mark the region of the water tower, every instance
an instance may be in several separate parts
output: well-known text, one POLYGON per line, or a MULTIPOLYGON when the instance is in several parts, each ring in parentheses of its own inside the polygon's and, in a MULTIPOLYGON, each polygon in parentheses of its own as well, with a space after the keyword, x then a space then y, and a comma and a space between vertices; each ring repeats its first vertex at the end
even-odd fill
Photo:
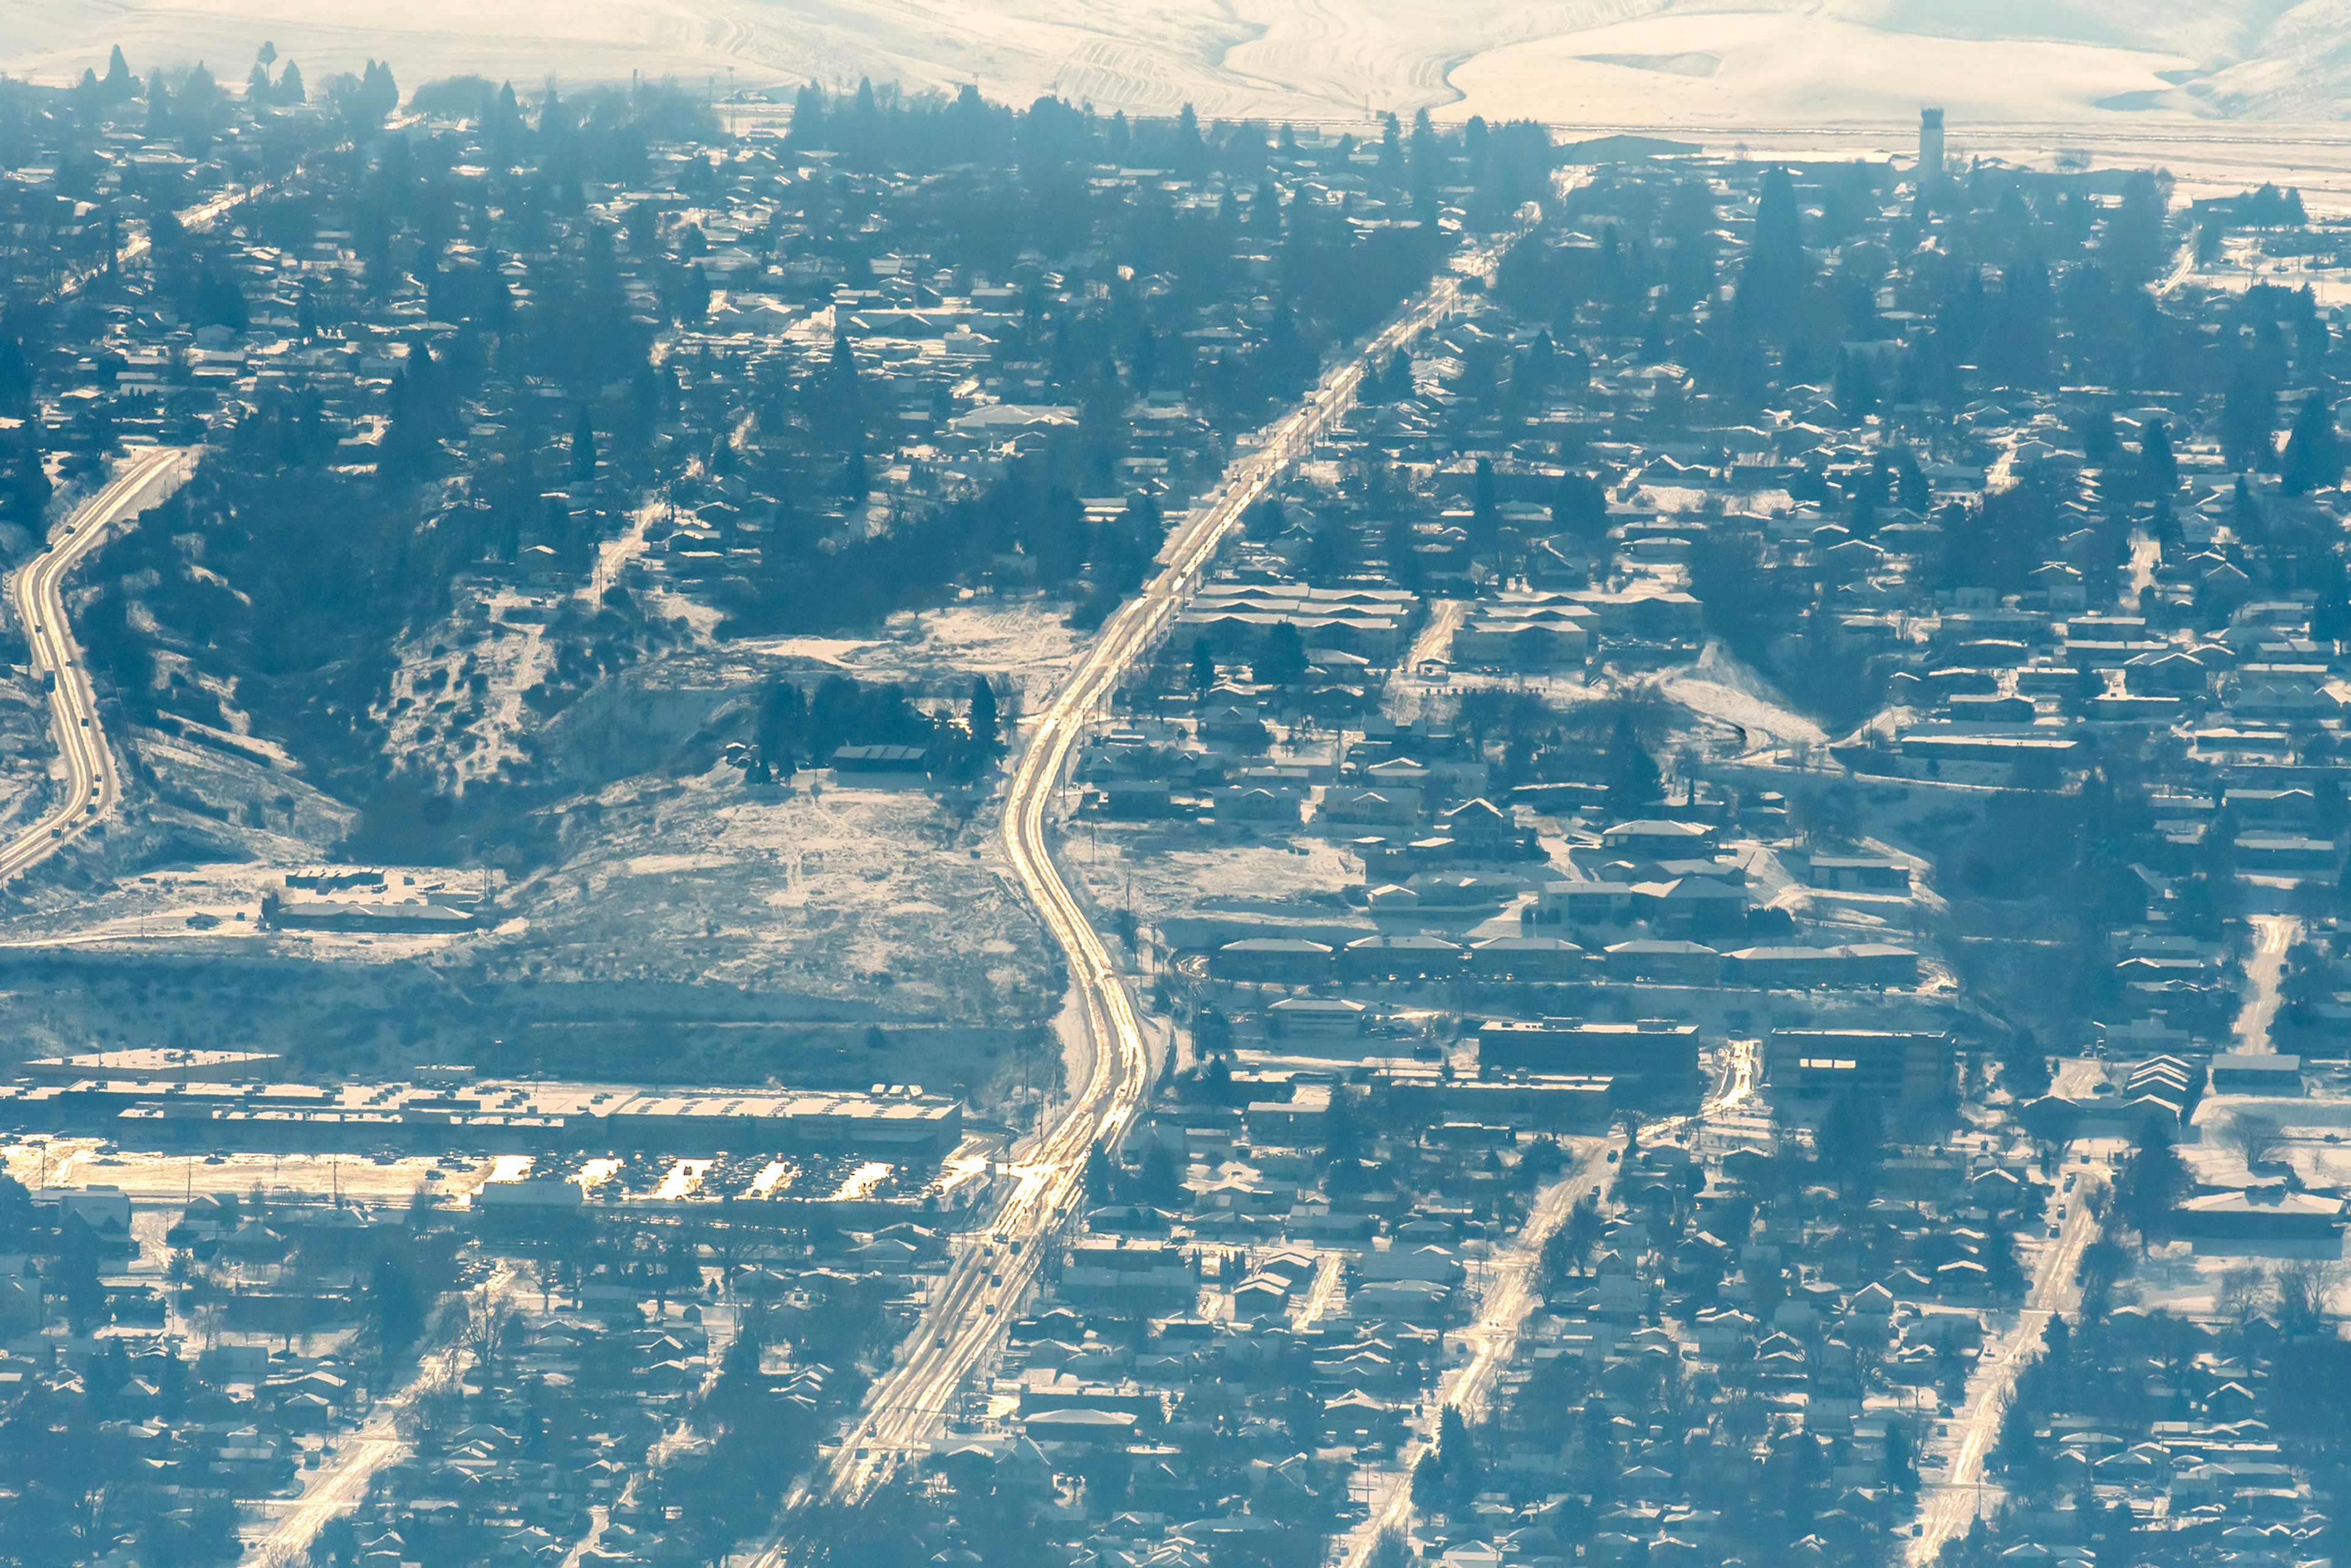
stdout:
POLYGON ((1940 181, 1945 169, 1944 110, 1938 107, 1921 110, 1917 180, 1921 186, 1940 181))

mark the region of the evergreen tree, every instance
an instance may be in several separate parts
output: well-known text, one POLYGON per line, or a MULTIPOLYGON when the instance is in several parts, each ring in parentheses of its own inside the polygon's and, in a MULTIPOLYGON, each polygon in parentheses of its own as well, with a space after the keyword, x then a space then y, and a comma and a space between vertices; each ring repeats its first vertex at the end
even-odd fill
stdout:
POLYGON ((1617 821, 1635 820, 1662 799, 1662 773, 1655 760, 1639 742, 1629 715, 1618 714, 1605 758, 1607 809, 1617 821))
POLYGON ((366 64, 359 87, 348 105, 354 120, 362 125, 379 125, 399 107, 399 89, 389 64, 370 59, 366 64))
POLYGON ((1448 1403, 1440 1413, 1437 1454, 1443 1467, 1448 1500, 1457 1511, 1467 1512, 1483 1484, 1483 1465, 1473 1437, 1457 1406, 1448 1403))
POLYGON ((106 75, 101 84, 105 101, 110 104, 121 103, 138 95, 138 83, 129 68, 120 47, 118 44, 110 51, 106 75))
POLYGON ((1834 384, 1834 396, 1838 408, 1849 421, 1857 423, 1878 408, 1879 395, 1876 377, 1866 358, 1848 350, 1841 355, 1834 384))
POLYGON ((2167 1227, 2172 1208, 2189 1189, 2191 1176, 2168 1134, 2152 1120, 2142 1132, 2115 1189, 2115 1211, 2139 1234, 2142 1249, 2167 1227))
POLYGON ((787 135, 787 142, 796 147, 814 149, 827 146, 825 122, 825 103, 823 90, 812 81, 803 85, 797 90, 787 135))
POLYGON ((1217 674, 1216 661, 1207 637, 1196 638, 1191 655, 1191 677, 1196 692, 1206 693, 1217 684, 1217 674))
POLYGON ((1766 171, 1761 179, 1750 251, 1736 303, 1754 330, 1775 337, 1784 330, 1796 297, 1808 281, 1808 262, 1802 241, 1801 212, 1788 170, 1776 166, 1766 171))
POLYGON ((598 461, 597 443, 590 408, 583 402, 579 410, 571 444, 570 459, 572 478, 578 482, 592 481, 596 475, 598 461))
POLYGON ((2134 172, 2126 180, 2121 201, 2107 221, 2100 249, 2115 275, 2128 285, 2146 285, 2165 263, 2167 245, 2168 198, 2164 188, 2153 174, 2142 171, 2134 172))
POLYGON ((1251 666, 1252 676, 1261 684, 1279 686, 1292 685, 1304 680, 1308 668, 1307 653, 1300 629, 1290 621, 1280 621, 1269 627, 1251 666))
POLYGON ((61 1296, 69 1325, 77 1333, 88 1334, 108 1321, 107 1292, 100 1277, 100 1248, 92 1230, 76 1216, 67 1219, 60 1237, 61 1246, 57 1263, 56 1292, 61 1296))
POLYGON ((2241 356, 2223 396, 2220 424, 2220 442, 2230 462, 2239 469, 2268 469, 2275 461, 2274 436, 2278 392, 2272 375, 2253 354, 2241 356))
POLYGON ((2176 493, 2179 482, 2178 464, 2167 425, 2160 420, 2147 426, 2141 441, 2138 464, 2138 474, 2142 490, 2152 498, 2166 498, 2176 493))
POLYGON ((2333 408, 2324 388, 2312 392, 2303 401, 2286 444, 2281 468, 2282 488, 2289 495, 2300 495, 2339 484, 2346 470, 2333 408))
POLYGON ((990 684, 984 675, 976 678, 969 708, 968 722, 974 746, 984 758, 992 762, 1001 750, 998 701, 990 684))
POLYGON ((1589 543, 1604 538, 1608 528, 1607 495, 1596 477, 1571 469, 1562 474, 1554 495, 1552 509, 1553 525, 1589 543))
POLYGON ((1391 354, 1383 376, 1383 396, 1388 401, 1409 401, 1415 397, 1417 390, 1414 375, 1412 360, 1404 348, 1398 347, 1391 354))
POLYGON ((1410 1482, 1411 1500, 1416 1512, 1424 1517, 1434 1517, 1443 1511, 1447 1502, 1447 1490, 1445 1468, 1436 1451, 1425 1451, 1415 1465, 1410 1482))
POLYGON ((1198 119, 1192 104, 1186 100, 1181 105, 1175 132, 1175 164, 1177 172, 1188 177, 1196 177, 1205 171, 1208 157, 1208 152, 1201 134, 1198 119))
POLYGON ((862 385, 852 345, 847 335, 836 330, 824 373, 819 407, 820 433, 831 444, 845 446, 855 444, 863 427, 862 385))

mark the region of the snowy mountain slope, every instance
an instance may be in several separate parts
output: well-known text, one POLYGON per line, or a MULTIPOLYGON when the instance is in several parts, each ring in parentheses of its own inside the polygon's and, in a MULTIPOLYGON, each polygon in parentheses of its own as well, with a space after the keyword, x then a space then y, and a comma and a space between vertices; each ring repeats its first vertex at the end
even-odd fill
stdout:
POLYGON ((2351 72, 2351 0, 0 0, 0 68, 50 79, 69 78, 119 41, 139 64, 200 58, 234 81, 263 37, 305 63, 313 78, 388 57, 405 83, 465 70, 535 82, 667 75, 747 86, 867 77, 942 88, 974 80, 1014 100, 1047 91, 1133 112, 1168 112, 1188 100, 1205 114, 1353 118, 1368 107, 1591 122, 1793 125, 1903 118, 1923 101, 1943 101, 1960 118, 2032 121, 2199 116, 2342 120, 2351 72))

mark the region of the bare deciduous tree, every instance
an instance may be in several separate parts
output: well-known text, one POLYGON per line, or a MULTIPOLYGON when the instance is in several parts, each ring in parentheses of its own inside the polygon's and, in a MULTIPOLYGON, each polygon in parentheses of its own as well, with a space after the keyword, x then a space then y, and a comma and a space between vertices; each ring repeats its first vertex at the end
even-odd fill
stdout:
POLYGON ((2295 1260, 2281 1266, 2273 1275, 2279 1323, 2289 1333, 2311 1333, 2320 1329, 2333 1313, 2333 1300, 2346 1280, 2346 1266, 2337 1260, 2295 1260))
POLYGON ((2258 1264, 2226 1269, 2220 1276, 2216 1294, 2215 1308, 2219 1315, 2234 1322, 2241 1329, 2261 1314, 2272 1297, 2272 1289, 2267 1274, 2258 1264))
POLYGON ((2274 1159, 2282 1145, 2282 1129, 2276 1118, 2256 1113, 2243 1112, 2231 1116, 2220 1129, 2222 1145, 2239 1155, 2249 1169, 2269 1164, 2274 1159))

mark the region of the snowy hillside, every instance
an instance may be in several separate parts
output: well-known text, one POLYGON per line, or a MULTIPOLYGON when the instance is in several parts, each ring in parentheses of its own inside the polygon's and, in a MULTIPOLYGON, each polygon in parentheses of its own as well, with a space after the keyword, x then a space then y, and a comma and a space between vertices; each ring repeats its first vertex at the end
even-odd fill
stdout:
POLYGON ((384 56, 406 83, 467 70, 517 80, 624 78, 633 71, 747 86, 864 76, 942 87, 974 79, 1006 99, 1051 92, 1134 112, 1166 112, 1189 100, 1205 114, 1337 118, 1392 108, 1588 122, 1781 126, 1902 119, 1923 101, 1945 102, 1959 120, 2121 121, 2143 115, 2342 119, 2351 66, 2351 0, 569 0, 566 5, 392 0, 0 0, 0 69, 50 78, 72 76, 120 41, 138 62, 202 57, 232 80, 265 37, 319 76, 384 56))

